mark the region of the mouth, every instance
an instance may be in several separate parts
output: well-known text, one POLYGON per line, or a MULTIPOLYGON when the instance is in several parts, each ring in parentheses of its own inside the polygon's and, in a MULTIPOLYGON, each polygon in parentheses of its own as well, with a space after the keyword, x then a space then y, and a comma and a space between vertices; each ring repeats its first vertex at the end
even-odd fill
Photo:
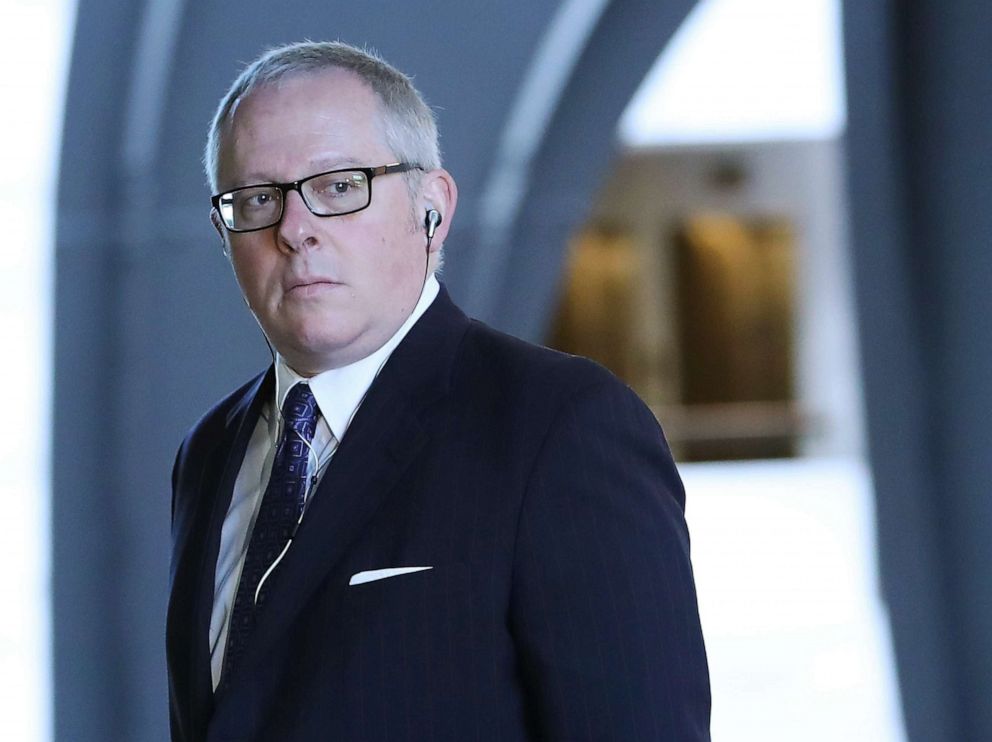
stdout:
POLYGON ((295 280, 291 283, 286 291, 287 295, 298 296, 309 296, 313 295, 342 286, 343 284, 324 278, 308 278, 295 280))

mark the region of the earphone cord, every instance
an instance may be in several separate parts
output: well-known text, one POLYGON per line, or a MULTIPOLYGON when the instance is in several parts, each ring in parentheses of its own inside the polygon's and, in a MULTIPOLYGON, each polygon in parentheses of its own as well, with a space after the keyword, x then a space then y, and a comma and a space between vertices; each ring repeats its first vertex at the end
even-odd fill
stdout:
MULTIPOLYGON (((293 432, 308 449, 308 465, 311 454, 313 458, 313 472, 308 479, 302 507, 297 521, 284 547, 259 580, 254 597, 256 606, 263 585, 287 553, 300 527, 312 494, 320 477, 332 458, 329 453, 323 462, 310 441, 309 441, 293 427, 293 432)), ((422 296, 429 276, 430 251, 433 235, 427 234, 425 269, 420 296, 422 296)), ((278 416, 276 441, 280 440, 286 422, 277 400, 274 405, 278 416)), ((261 331, 272 358, 273 367, 276 363, 276 354, 264 330, 261 331)), ((349 418, 346 427, 350 425, 369 390, 368 388, 349 418)), ((378 367, 372 378, 376 378, 388 359, 388 355, 378 367)), ((333 446, 331 453, 337 449, 333 446)))
MULTIPOLYGON (((311 454, 314 460, 313 471, 304 504, 304 509, 308 502, 311 491, 317 480, 329 463, 329 456, 322 464, 319 455, 313 447, 310 441, 306 440, 299 432, 294 429, 294 433, 308 449, 308 461, 311 454)), ((434 236, 428 233, 426 237, 426 255, 424 276, 419 296, 423 296, 423 292, 430 273, 430 248, 434 236)), ((285 418, 277 402, 275 406, 278 417, 276 441, 280 440, 285 424, 285 418)), ((274 367, 276 363, 276 355, 272 346, 263 330, 262 334, 269 351, 274 367)), ((345 427, 349 426, 361 405, 369 390, 363 396, 349 418, 345 427)), ((389 358, 387 356, 378 367, 372 378, 376 378, 389 358)))

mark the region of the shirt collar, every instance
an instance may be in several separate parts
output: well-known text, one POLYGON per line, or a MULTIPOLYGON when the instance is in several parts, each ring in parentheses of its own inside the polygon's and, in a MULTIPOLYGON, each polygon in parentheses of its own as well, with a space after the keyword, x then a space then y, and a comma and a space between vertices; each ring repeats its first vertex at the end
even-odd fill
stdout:
MULTIPOLYGON (((439 283, 432 273, 424 284, 419 301, 409 316, 392 337, 370 355, 344 367, 329 370, 308 378, 300 375, 287 365, 282 356, 277 354, 276 367, 276 399, 277 409, 281 409, 289 390, 299 381, 308 381, 322 415, 334 436, 340 442, 369 388, 390 355, 439 294, 439 283)), ((270 418, 275 421, 277 415, 270 418)))

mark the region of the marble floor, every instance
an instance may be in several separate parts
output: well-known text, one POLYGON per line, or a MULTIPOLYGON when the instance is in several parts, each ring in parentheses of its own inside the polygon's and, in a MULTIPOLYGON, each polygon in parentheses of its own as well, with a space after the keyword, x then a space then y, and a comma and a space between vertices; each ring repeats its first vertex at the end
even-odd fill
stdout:
POLYGON ((716 742, 905 742, 888 627, 876 574, 871 476, 865 464, 859 460, 807 460, 686 465, 680 466, 687 489, 687 511, 700 607, 710 666, 713 697, 712 734, 716 742))

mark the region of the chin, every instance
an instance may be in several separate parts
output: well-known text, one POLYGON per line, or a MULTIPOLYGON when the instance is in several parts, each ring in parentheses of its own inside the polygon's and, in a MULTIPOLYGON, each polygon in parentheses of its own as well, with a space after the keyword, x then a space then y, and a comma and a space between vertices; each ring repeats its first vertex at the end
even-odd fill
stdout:
POLYGON ((295 371, 313 374, 345 365, 359 359, 359 357, 352 357, 359 344, 361 338, 359 333, 348 333, 334 334, 326 333, 318 336, 312 335, 287 337, 281 345, 286 351, 279 351, 295 371))

